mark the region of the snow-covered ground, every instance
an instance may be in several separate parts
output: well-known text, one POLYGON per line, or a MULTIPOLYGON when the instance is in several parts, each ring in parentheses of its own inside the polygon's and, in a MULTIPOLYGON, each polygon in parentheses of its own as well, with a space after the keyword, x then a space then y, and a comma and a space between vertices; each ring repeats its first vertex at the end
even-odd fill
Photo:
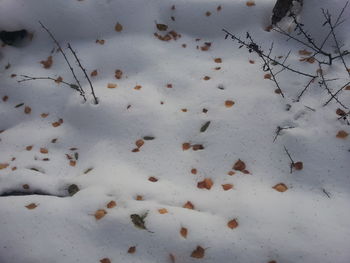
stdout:
MULTIPOLYGON (((285 98, 275 93, 274 82, 264 78, 260 58, 225 37, 222 28, 244 38, 247 30, 266 51, 274 40, 274 56, 285 56, 291 49, 290 63, 299 70, 314 73, 317 65, 299 61, 302 46, 274 32, 266 32, 274 2, 270 0, 256 0, 252 7, 242 0, 178 0, 174 1, 154 0, 59 0, 0 0, 0 30, 18 30, 24 28, 33 33, 33 39, 19 47, 5 46, 0 47, 0 141, 0 194, 5 196, 0 197, 0 263, 140 262, 291 263, 350 263, 350 168, 349 137, 336 138, 338 131, 350 132, 349 126, 339 120, 335 110, 340 106, 334 101, 325 107, 321 106, 330 98, 327 92, 316 85, 307 90, 299 103, 294 101, 307 82, 305 78, 286 72, 280 73, 280 82, 285 98), (80 94, 66 85, 48 80, 18 82, 22 75, 59 78, 69 83, 75 83, 70 71, 50 37, 40 25, 39 20, 54 34, 74 66, 89 100, 85 104, 80 94), (98 70, 91 79, 100 104, 94 105, 89 85, 66 46, 69 41, 88 73, 98 70), (288 150, 294 161, 303 163, 303 169, 290 172, 290 161, 284 147, 288 150), (233 166, 239 159, 246 164, 245 172, 234 170, 233 166), (154 34, 164 35, 171 30, 175 31, 168 42, 160 40, 154 34), (69 197, 68 187, 74 183, 81 190, 69 197), (285 130, 274 140, 278 126, 295 128, 285 130), (42 63, 52 56, 52 65, 45 70, 42 63), (13 191, 40 194, 12 196, 13 191), (167 24, 167 31, 160 31, 156 24, 167 24), (123 73, 120 79, 115 78, 116 69, 123 73), (209 121, 206 131, 200 129, 209 121), (148 212, 143 224, 141 216, 148 212)), ((318 41, 328 30, 322 26, 322 7, 338 14, 346 0, 305 0, 302 21, 318 41)), ((338 63, 326 70, 326 74, 347 80, 343 65, 338 63)), ((349 47, 350 37, 347 20, 337 32, 340 41, 349 47)), ((349 107, 350 90, 344 90, 338 97, 349 107)), ((350 13, 348 8, 343 17, 349 18, 350 13)))

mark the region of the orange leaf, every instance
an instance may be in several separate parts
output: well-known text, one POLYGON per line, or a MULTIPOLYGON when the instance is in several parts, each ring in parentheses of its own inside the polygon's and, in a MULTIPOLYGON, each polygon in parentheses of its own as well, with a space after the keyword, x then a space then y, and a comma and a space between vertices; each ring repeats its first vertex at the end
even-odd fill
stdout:
POLYGON ((241 171, 245 170, 246 166, 244 162, 239 159, 234 165, 233 168, 235 170, 241 171))
POLYGON ((250 7, 255 6, 255 2, 253 1, 247 1, 246 4, 249 8, 250 7))
POLYGON ((164 214, 168 213, 167 209, 165 208, 160 208, 162 209, 158 209, 158 211, 160 214, 164 214))
POLYGON ((120 32, 123 30, 123 26, 118 22, 115 26, 115 31, 120 32))
POLYGON ((135 144, 138 148, 142 147, 144 145, 144 141, 141 139, 140 139, 136 141, 135 144))
POLYGON ((233 188, 233 185, 231 184, 223 184, 222 186, 225 191, 229 190, 233 188))
POLYGON ((132 254, 136 252, 136 247, 134 246, 130 247, 129 246, 128 253, 131 254, 132 254))
POLYGON ((201 246, 197 246, 197 248, 191 253, 191 257, 196 258, 203 258, 205 253, 204 247, 203 249, 201 246))
POLYGON ((108 83, 107 88, 112 89, 117 88, 117 84, 112 83, 108 83))
POLYGON ((336 136, 337 138, 344 139, 348 137, 348 133, 346 131, 342 130, 338 131, 338 132, 336 136))
POLYGON ((106 207, 110 209, 116 207, 116 205, 117 205, 115 201, 113 201, 113 200, 109 202, 106 207))
POLYGON ((96 220, 99 220, 104 217, 107 213, 104 209, 100 209, 96 211, 94 217, 95 215, 96 220))
POLYGON ((230 100, 226 100, 225 102, 225 106, 228 108, 232 107, 235 103, 234 101, 230 100))
POLYGON ((182 148, 184 151, 190 149, 191 148, 191 144, 189 143, 183 143, 182 146, 182 148))
POLYGON ((220 58, 215 58, 214 61, 216 63, 222 63, 222 59, 220 58))
POLYGON ((49 153, 48 152, 48 149, 44 148, 40 148, 40 153, 45 154, 49 153))
POLYGON ((231 219, 233 220, 230 220, 227 224, 228 227, 232 229, 234 229, 238 227, 238 221, 235 219, 231 219))
POLYGON ((198 181, 197 187, 201 189, 205 188, 206 189, 210 190, 213 185, 213 183, 211 179, 209 178, 205 178, 203 181, 199 182, 198 181))
POLYGON ((192 209, 194 209, 194 205, 189 201, 188 201, 184 204, 183 208, 192 209))
POLYGON ((110 259, 108 258, 104 258, 100 260, 100 263, 111 263, 110 259))
POLYGON ((30 210, 34 209, 38 206, 34 203, 32 203, 26 206, 25 207, 30 210))
POLYGON ((3 169, 7 168, 9 165, 8 163, 0 163, 0 170, 3 169))
POLYGON ((283 183, 278 183, 280 184, 276 184, 273 188, 277 191, 280 192, 284 192, 288 190, 288 187, 283 183))
POLYGON ((180 234, 183 238, 187 238, 188 231, 187 228, 182 227, 180 230, 180 234))
POLYGON ((98 75, 98 71, 96 69, 94 70, 89 74, 91 75, 89 76, 94 77, 98 75))
POLYGON ((50 56, 46 59, 48 60, 43 60, 39 62, 43 65, 43 66, 46 70, 47 69, 51 67, 53 62, 52 57, 53 56, 50 56))

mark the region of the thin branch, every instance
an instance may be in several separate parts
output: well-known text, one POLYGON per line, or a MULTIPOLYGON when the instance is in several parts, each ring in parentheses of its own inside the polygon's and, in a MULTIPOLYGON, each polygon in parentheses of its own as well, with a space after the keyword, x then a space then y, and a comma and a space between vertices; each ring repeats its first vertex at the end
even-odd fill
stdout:
POLYGON ((84 69, 78 57, 77 56, 76 52, 73 50, 70 44, 71 43, 68 43, 68 47, 70 51, 71 51, 75 58, 79 66, 83 72, 85 76, 89 83, 91 90, 93 96, 95 101, 95 104, 98 104, 98 100, 94 92, 94 89, 89 77, 88 78, 88 74, 86 72, 85 67, 84 69))
POLYGON ((51 80, 57 83, 57 84, 61 83, 65 84, 69 86, 71 86, 71 84, 66 82, 62 80, 57 79, 50 77, 33 77, 25 75, 19 75, 25 79, 22 79, 16 82, 18 82, 19 83, 27 81, 36 80, 51 80))
POLYGON ((295 165, 294 161, 291 156, 289 152, 285 146, 284 145, 284 149, 288 156, 291 162, 290 167, 290 173, 294 172, 293 171, 294 163, 295 165))
POLYGON ((296 128, 292 126, 286 127, 282 127, 278 126, 276 130, 275 136, 273 140, 274 143, 277 139, 277 138, 283 130, 287 129, 291 129, 296 128))
MULTIPOLYGON (((39 24, 44 28, 51 38, 55 43, 59 49, 60 52, 63 56, 67 64, 70 69, 75 80, 80 90, 80 94, 85 94, 85 93, 75 73, 73 68, 70 63, 67 57, 59 43, 47 27, 40 21, 39 20, 39 24)), ((84 95, 83 97, 86 102, 86 98, 84 95)))
POLYGON ((300 99, 304 93, 308 88, 314 81, 316 78, 317 77, 314 77, 310 79, 310 80, 302 91, 298 96, 296 101, 300 101, 300 99))
MULTIPOLYGON (((350 81, 348 82, 340 88, 339 87, 338 91, 336 91, 333 95, 335 96, 340 92, 346 87, 349 85, 350 85, 350 81)), ((329 104, 333 99, 333 97, 332 97, 323 105, 325 106, 329 104)))

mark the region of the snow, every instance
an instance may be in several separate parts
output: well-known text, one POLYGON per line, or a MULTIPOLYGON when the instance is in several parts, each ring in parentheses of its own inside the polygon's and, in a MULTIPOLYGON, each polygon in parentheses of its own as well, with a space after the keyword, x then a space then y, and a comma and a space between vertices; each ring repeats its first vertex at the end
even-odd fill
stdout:
MULTIPOLYGON (((309 89, 298 103, 294 101, 307 82, 305 78, 286 72, 281 73, 281 83, 286 99, 275 93, 274 82, 265 79, 258 56, 224 38, 223 28, 244 38, 247 30, 266 51, 273 40, 275 56, 284 55, 291 49, 290 62, 300 70, 314 74, 315 65, 299 61, 302 46, 274 32, 266 32, 274 0, 256 0, 256 6, 249 7, 241 0, 202 1, 127 0, 71 0, 51 1, 0 0, 0 30, 19 30, 23 28, 34 33, 33 40, 19 47, 6 46, 0 47, 0 97, 8 96, 8 101, 0 101, 0 163, 9 163, 8 167, 0 170, 0 194, 15 190, 23 191, 22 184, 28 184, 31 191, 42 191, 50 195, 0 196, 0 263, 80 262, 91 263, 107 258, 112 262, 171 262, 169 254, 174 255, 176 262, 215 262, 266 263, 274 260, 279 263, 349 262, 350 223, 349 194, 350 183, 349 140, 336 138, 338 130, 350 131, 349 126, 338 120, 335 112, 339 105, 334 102, 325 107, 321 106, 330 98, 327 92, 316 85, 309 89), (61 44, 73 63, 73 57, 65 47, 70 42, 89 75, 96 68, 99 74, 91 79, 100 103, 95 106, 87 80, 77 66, 76 72, 89 99, 85 104, 79 93, 65 85, 48 80, 17 82, 24 75, 56 78, 60 76, 69 83, 75 82, 60 52, 50 53, 56 46, 37 21, 44 23, 61 44), (175 41, 164 42, 155 37, 156 23, 164 23, 182 36, 175 41), (135 227, 130 219, 131 214, 142 214, 148 211, 146 226, 151 232, 135 227), (232 177, 227 174, 238 159, 244 160, 250 175, 237 171, 232 177), (285 146, 295 161, 303 161, 304 169, 291 173, 285 146), (215 182, 210 190, 197 188, 197 183, 209 177, 215 182), (203 144, 204 150, 182 150, 182 143, 203 144), (201 260, 190 256, 197 246, 205 247, 205 255, 201 260), (134 153, 135 142, 145 136, 155 136, 134 153), (67 189, 70 184, 77 184, 81 190, 73 196, 68 196, 67 189), (53 66, 46 70, 39 62, 52 55, 53 66), (271 187, 283 182, 289 189, 282 194, 271 187), (66 154, 73 156, 76 151, 79 155, 75 166, 70 166, 66 154), (97 221, 93 215, 99 209, 105 209, 108 213, 97 221), (273 143, 277 126, 296 128, 283 130, 273 143), (230 229, 226 223, 237 218, 238 228, 230 229), (206 42, 213 43, 208 51, 197 50, 206 42), (184 239, 179 232, 182 226, 188 229, 188 236, 184 239), (223 191, 221 184, 234 184, 233 190, 223 191), (124 71, 121 79, 115 79, 114 74, 117 69, 124 71), (116 200, 117 207, 109 209, 105 205, 112 200, 116 200), (187 200, 194 204, 194 211, 183 207, 187 200), (200 129, 208 121, 212 121, 207 130, 201 134, 200 129), (231 108, 225 107, 226 99, 236 102, 231 108), (114 30, 116 23, 123 25, 121 33, 114 30), (58 128, 51 125, 60 119, 64 121, 58 128), (38 206, 31 210, 24 207, 34 202, 38 206), (108 82, 117 84, 117 88, 107 89, 108 82), (23 113, 25 105, 31 108, 31 114, 23 113), (136 253, 127 252, 130 246, 136 246, 136 253), (97 38, 105 40, 104 46, 96 43, 97 38), (159 214, 160 208, 166 208, 169 213, 159 214), (47 154, 40 153, 40 148, 49 149, 47 154), (151 176, 158 178, 157 182, 148 181, 151 176), (222 63, 215 63, 214 58, 222 58, 222 63), (143 86, 140 90, 133 89, 137 85, 143 86), (190 173, 193 168, 197 169, 197 174, 190 173), (41 113, 50 113, 45 119, 41 113), (141 194, 143 201, 135 200, 141 194), (29 152, 26 146, 34 146, 29 152)), ((326 31, 321 25, 322 14, 318 7, 328 8, 337 14, 344 5, 344 0, 305 0, 301 20, 314 34, 315 40, 320 40, 326 31)), ((340 78, 337 83, 348 79, 341 64, 334 64, 325 73, 340 78)), ((349 45, 350 36, 345 22, 337 31, 340 41, 349 45)), ((338 97, 349 106, 350 92, 345 90, 338 97)), ((343 17, 350 16, 348 8, 343 17)))

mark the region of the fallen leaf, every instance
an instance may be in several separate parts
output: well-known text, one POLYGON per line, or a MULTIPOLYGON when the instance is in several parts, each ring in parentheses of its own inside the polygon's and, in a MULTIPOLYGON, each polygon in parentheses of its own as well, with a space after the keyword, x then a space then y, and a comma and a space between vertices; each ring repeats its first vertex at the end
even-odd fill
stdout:
POLYGON ((205 76, 203 79, 207 81, 208 80, 210 80, 210 77, 209 76, 205 76))
POLYGON ((24 184, 23 183, 22 188, 26 190, 30 189, 30 186, 28 184, 24 184))
POLYGON ((222 59, 220 58, 215 58, 214 61, 216 63, 222 63, 222 59))
POLYGON ((123 30, 123 26, 118 22, 115 26, 115 31, 120 32, 123 30))
POLYGON ((207 16, 210 16, 211 14, 212 13, 208 11, 204 14, 207 16))
POLYGON ((343 110, 339 108, 336 110, 336 114, 340 116, 345 116, 346 114, 347 113, 343 110))
POLYGON ((107 213, 104 209, 100 209, 96 211, 94 217, 95 215, 96 220, 99 220, 104 217, 107 213))
POLYGON ((346 131, 342 130, 338 131, 338 132, 336 136, 337 138, 344 139, 348 137, 348 133, 346 131))
POLYGON ((139 152, 140 151, 139 148, 135 148, 131 151, 134 152, 139 152))
POLYGON ((168 213, 167 209, 165 208, 160 208, 162 209, 158 209, 158 211, 160 214, 164 214, 168 213))
POLYGON ((200 247, 202 246, 197 246, 197 248, 191 253, 191 257, 196 258, 198 258, 199 259, 204 257, 205 252, 204 248, 200 247))
POLYGON ((139 90, 143 87, 141 85, 137 85, 134 87, 135 90, 139 90))
POLYGON ((195 151, 199 150, 203 150, 204 148, 205 147, 201 144, 194 144, 196 145, 192 145, 192 149, 195 151))
MULTIPOLYGON (((350 86, 347 86, 343 89, 346 90, 350 90, 350 86)), ((349 72, 350 72, 350 71, 349 70, 349 72)))
POLYGON ((168 28, 169 27, 165 24, 156 24, 157 29, 160 31, 166 31, 168 28))
POLYGON ((255 6, 255 2, 253 1, 247 1, 246 4, 249 8, 250 7, 255 6))
POLYGON ((57 138, 55 138, 51 140, 51 143, 56 143, 57 142, 57 138))
POLYGON ((233 185, 231 184, 223 184, 222 186, 223 190, 227 191, 228 190, 232 189, 233 187, 233 185))
POLYGON ((208 121, 201 127, 200 132, 205 132, 209 126, 211 122, 209 121, 208 121))
POLYGON ((117 84, 112 83, 108 83, 107 88, 112 89, 117 88, 117 84))
POLYGON ((232 176, 236 173, 234 171, 230 171, 227 173, 229 176, 232 176))
POLYGON ((308 51, 304 49, 305 50, 300 50, 298 51, 299 55, 308 56, 309 56, 313 53, 309 51, 308 51))
POLYGON ((188 201, 184 204, 183 208, 192 209, 193 210, 194 209, 194 205, 189 201, 188 201))
POLYGON ((25 106, 24 111, 25 114, 30 114, 31 112, 31 108, 29 106, 25 106))
POLYGON ((48 149, 44 148, 40 148, 40 153, 44 154, 48 154, 48 149))
POLYGON ((70 160, 69 165, 73 167, 77 166, 76 165, 76 161, 74 160, 70 160))
POLYGON ((193 168, 192 170, 191 168, 191 173, 193 174, 197 174, 197 169, 193 168))
POLYGON ((217 7, 217 11, 221 11, 222 10, 222 6, 220 5, 217 7))
POLYGON ((255 64, 255 61, 253 60, 249 60, 250 65, 251 64, 255 64))
POLYGON ((110 209, 116 207, 116 205, 117 205, 115 201, 114 202, 113 200, 109 202, 106 206, 106 207, 110 209))
POLYGON ((234 101, 230 100, 226 100, 225 102, 225 106, 228 108, 232 107, 235 103, 234 101))
POLYGON ((129 246, 128 253, 131 254, 132 254, 136 252, 136 247, 134 246, 130 247, 129 246))
POLYGON ((104 45, 105 41, 105 40, 102 39, 102 40, 97 39, 96 42, 97 43, 101 45, 104 45))
POLYGON ((237 160, 233 167, 234 170, 241 171, 245 170, 246 166, 244 162, 239 159, 238 162, 237 160))
POLYGON ((173 88, 173 85, 168 83, 166 86, 168 88, 173 88))
POLYGON ((191 148, 191 144, 189 143, 183 143, 182 146, 182 148, 184 151, 190 149, 191 148))
POLYGON ((121 79, 123 74, 123 72, 119 69, 118 68, 115 72, 115 78, 117 79, 121 79))
POLYGON ((283 183, 278 183, 280 184, 276 184, 273 188, 277 191, 280 192, 284 192, 288 190, 288 187, 283 183))
POLYGON ((182 227, 180 230, 180 234, 183 238, 187 238, 188 231, 187 228, 182 227))
POLYGON ((299 59, 299 61, 307 62, 311 64, 315 62, 317 60, 313 57, 307 57, 299 59))
POLYGON ((3 102, 6 102, 8 100, 8 96, 3 96, 2 98, 3 102))
POLYGON ((0 171, 1 169, 5 169, 10 165, 7 163, 0 163, 0 171))
POLYGON ((42 113, 40 116, 43 118, 45 118, 49 116, 49 113, 42 113))
POLYGON ((213 183, 211 179, 210 178, 206 178, 202 181, 197 183, 197 187, 201 189, 206 188, 204 189, 210 190, 213 185, 213 183))
POLYGON ((53 63, 52 56, 50 56, 46 59, 48 60, 44 60, 40 61, 40 62, 43 66, 45 69, 49 69, 52 65, 53 63))
POLYGON ((264 79, 271 79, 272 76, 270 76, 272 75, 268 73, 264 75, 264 79))
POLYGON ((234 229, 238 227, 238 221, 235 219, 231 219, 233 220, 230 220, 227 224, 228 227, 232 229, 234 229))
POLYGON ((136 141, 135 144, 138 148, 142 147, 144 145, 144 141, 141 139, 140 139, 136 141))
POLYGON ((31 144, 30 146, 26 146, 26 149, 27 151, 31 151, 33 147, 31 144))
POLYGON ((100 260, 100 263, 111 263, 110 259, 108 258, 104 258, 100 260))
POLYGON ((89 74, 91 75, 89 76, 94 77, 98 75, 98 71, 96 69, 94 70, 89 74))
POLYGON ((294 166, 295 170, 302 170, 303 168, 303 162, 299 162, 301 161, 294 163, 293 168, 294 166))
POLYGON ((158 179, 152 176, 147 179, 152 182, 157 182, 158 180, 158 179))
POLYGON ((63 80, 63 79, 60 75, 55 81, 55 83, 60 84, 63 80))
POLYGON ((25 207, 30 210, 34 209, 38 206, 34 203, 32 203, 26 206, 25 207))
POLYGON ((136 200, 141 201, 143 200, 143 196, 139 195, 137 195, 136 198, 136 200))
POLYGON ((61 123, 59 122, 53 122, 52 125, 53 127, 57 127, 61 125, 61 123))

